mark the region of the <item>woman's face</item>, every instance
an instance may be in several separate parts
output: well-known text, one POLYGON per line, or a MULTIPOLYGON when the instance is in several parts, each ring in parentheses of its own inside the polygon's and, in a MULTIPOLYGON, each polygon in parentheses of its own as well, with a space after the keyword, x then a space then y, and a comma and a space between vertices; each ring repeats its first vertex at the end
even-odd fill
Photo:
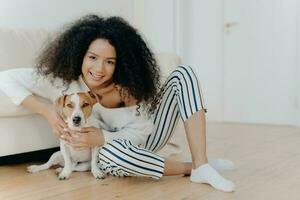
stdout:
POLYGON ((96 89, 100 87, 104 87, 112 83, 113 79, 113 75, 115 70, 116 64, 116 51, 114 47, 105 39, 95 39, 90 45, 84 57, 82 66, 82 70, 83 78, 85 82, 90 89, 96 89))

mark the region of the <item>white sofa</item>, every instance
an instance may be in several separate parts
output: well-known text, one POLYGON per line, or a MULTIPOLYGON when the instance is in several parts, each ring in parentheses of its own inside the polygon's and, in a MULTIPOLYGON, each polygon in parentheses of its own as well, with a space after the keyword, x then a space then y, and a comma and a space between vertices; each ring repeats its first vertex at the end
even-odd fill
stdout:
MULTIPOLYGON (((1 137, 0 144, 0 157, 41 150, 58 147, 58 140, 53 135, 47 121, 40 116, 31 112, 20 106, 19 107, 15 106, 5 94, 0 89, 0 133, 1 137)), ((50 32, 42 29, 32 29, 28 30, 20 29, 0 29, 0 71, 20 67, 32 67, 39 52, 44 44, 45 45, 50 37, 50 32)), ((177 128, 174 136, 167 146, 158 153, 165 156, 175 153, 181 152, 182 148, 182 141, 184 134, 182 123, 177 128)), ((172 69, 172 68, 180 64, 180 60, 178 56, 171 54, 158 54, 156 55, 159 65, 161 66, 162 74, 167 75, 172 69)))

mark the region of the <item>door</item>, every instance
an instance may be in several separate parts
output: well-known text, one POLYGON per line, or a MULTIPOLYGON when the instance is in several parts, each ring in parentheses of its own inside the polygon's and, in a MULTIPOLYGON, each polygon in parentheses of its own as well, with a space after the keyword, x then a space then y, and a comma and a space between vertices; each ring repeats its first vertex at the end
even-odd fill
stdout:
POLYGON ((297 98, 297 0, 253 0, 249 1, 231 0, 224 0, 224 42, 223 46, 224 66, 224 121, 276 124, 294 124, 296 120, 297 98))

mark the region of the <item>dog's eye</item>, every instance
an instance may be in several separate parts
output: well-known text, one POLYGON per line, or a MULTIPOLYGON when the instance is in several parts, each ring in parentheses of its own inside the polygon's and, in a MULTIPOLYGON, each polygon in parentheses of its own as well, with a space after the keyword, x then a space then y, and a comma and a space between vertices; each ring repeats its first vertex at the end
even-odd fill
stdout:
POLYGON ((70 102, 68 105, 67 103, 67 107, 72 108, 73 108, 73 106, 70 102))
POLYGON ((86 107, 90 105, 89 103, 84 103, 82 106, 82 108, 86 107))

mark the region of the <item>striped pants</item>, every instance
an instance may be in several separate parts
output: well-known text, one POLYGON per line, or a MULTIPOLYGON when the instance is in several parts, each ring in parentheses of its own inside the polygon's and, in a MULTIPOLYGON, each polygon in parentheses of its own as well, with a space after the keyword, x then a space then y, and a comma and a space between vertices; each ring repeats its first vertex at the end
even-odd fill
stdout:
POLYGON ((170 75, 162 87, 162 98, 154 113, 154 127, 153 131, 149 136, 145 145, 143 148, 132 145, 130 141, 126 140, 115 140, 104 145, 99 152, 99 156, 98 165, 101 170, 108 174, 115 176, 142 176, 157 179, 162 177, 164 170, 164 158, 157 155, 155 153, 166 145, 173 133, 180 116, 184 122, 187 119, 196 112, 202 109, 205 109, 198 81, 191 67, 182 65, 176 68, 170 75))

